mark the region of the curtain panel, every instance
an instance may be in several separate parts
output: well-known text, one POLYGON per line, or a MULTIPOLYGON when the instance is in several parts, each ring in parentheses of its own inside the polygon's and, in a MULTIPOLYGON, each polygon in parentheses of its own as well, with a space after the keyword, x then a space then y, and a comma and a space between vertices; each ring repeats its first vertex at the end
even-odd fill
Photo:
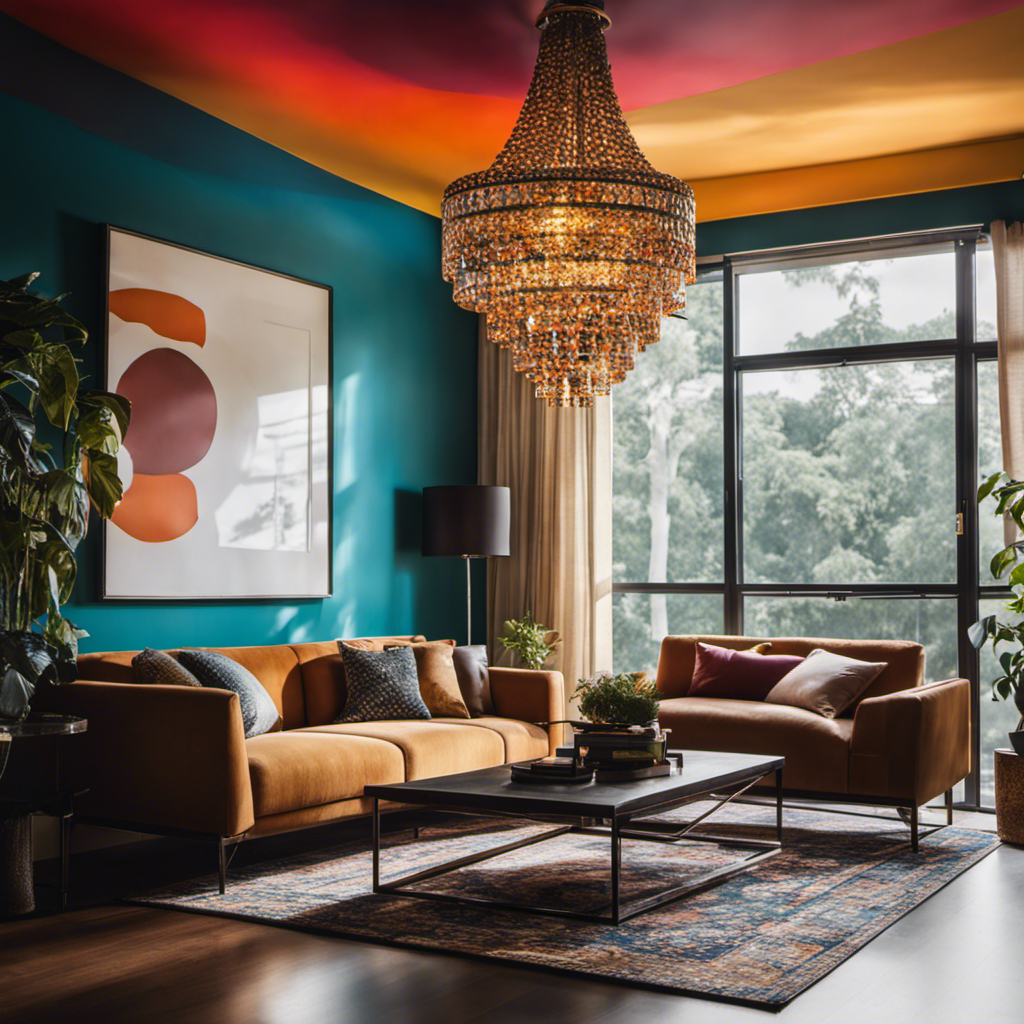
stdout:
MULTIPOLYGON (((994 221, 991 226, 996 282, 999 398, 1003 468, 1014 480, 1024 479, 1024 234, 1021 223, 994 221)), ((1005 541, 1008 545, 1016 539, 1016 527, 1008 518, 1004 526, 1005 541)))
POLYGON ((533 384, 513 369, 511 355, 487 339, 482 316, 479 345, 479 483, 508 486, 511 492, 511 556, 488 560, 488 640, 492 664, 505 652, 498 639, 508 618, 520 618, 529 610, 536 621, 561 632, 562 640, 551 664, 565 675, 567 696, 573 692, 578 679, 611 666, 611 400, 600 399, 589 409, 553 408, 534 396, 533 384))

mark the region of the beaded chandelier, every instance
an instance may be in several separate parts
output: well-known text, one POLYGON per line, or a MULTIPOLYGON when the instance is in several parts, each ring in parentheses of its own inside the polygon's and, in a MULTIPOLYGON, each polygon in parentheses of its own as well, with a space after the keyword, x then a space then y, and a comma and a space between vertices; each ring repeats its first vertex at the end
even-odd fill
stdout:
POLYGON ((536 23, 543 33, 532 81, 513 133, 489 169, 460 178, 447 187, 442 202, 442 266, 444 279, 454 284, 454 301, 464 308, 486 314, 488 338, 512 352, 514 368, 535 383, 536 395, 554 406, 588 406, 633 368, 636 353, 659 339, 661 318, 685 306, 685 285, 695 281, 695 210, 692 189, 680 180, 654 170, 639 149, 626 124, 614 90, 603 33, 611 25, 602 0, 549 0, 536 23))

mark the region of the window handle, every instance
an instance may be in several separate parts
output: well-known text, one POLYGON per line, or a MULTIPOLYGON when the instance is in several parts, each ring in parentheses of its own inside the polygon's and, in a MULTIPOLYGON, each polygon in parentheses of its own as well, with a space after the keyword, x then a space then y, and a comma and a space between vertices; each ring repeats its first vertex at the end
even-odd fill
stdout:
POLYGON ((964 536, 964 513, 958 512, 955 517, 956 525, 956 536, 964 536))

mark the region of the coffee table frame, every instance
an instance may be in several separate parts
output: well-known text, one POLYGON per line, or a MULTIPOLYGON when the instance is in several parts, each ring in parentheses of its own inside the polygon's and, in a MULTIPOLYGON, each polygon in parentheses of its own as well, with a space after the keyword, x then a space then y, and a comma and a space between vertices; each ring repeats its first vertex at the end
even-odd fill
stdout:
MULTIPOLYGON (((372 877, 374 893, 535 913, 591 923, 617 925, 637 915, 683 897, 707 890, 779 854, 782 848, 782 767, 765 771, 753 770, 751 778, 742 780, 734 790, 722 796, 723 788, 710 780, 706 790, 670 799, 637 811, 625 811, 608 818, 588 819, 573 815, 521 813, 451 806, 429 800, 430 810, 476 817, 514 818, 558 824, 557 828, 477 852, 386 882, 381 882, 381 800, 386 798, 372 793, 372 877), (604 836, 610 839, 611 900, 608 913, 595 913, 458 894, 441 893, 410 889, 411 885, 566 834, 604 836), (665 843, 702 842, 746 852, 745 856, 650 896, 624 901, 621 896, 621 844, 622 838, 665 843), (774 772, 775 778, 776 813, 776 840, 741 839, 693 831, 700 823, 774 772), (688 823, 645 820, 652 814, 665 812, 713 794, 719 794, 714 806, 688 823)), ((408 803, 407 793, 399 799, 408 803)))

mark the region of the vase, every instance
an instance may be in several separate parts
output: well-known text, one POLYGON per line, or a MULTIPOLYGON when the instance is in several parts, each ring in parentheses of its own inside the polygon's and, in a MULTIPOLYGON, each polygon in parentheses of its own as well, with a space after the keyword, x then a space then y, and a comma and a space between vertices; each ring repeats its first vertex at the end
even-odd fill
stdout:
POLYGON ((1024 730, 1018 730, 1009 733, 1009 738, 1015 752, 1024 758, 1024 730))

